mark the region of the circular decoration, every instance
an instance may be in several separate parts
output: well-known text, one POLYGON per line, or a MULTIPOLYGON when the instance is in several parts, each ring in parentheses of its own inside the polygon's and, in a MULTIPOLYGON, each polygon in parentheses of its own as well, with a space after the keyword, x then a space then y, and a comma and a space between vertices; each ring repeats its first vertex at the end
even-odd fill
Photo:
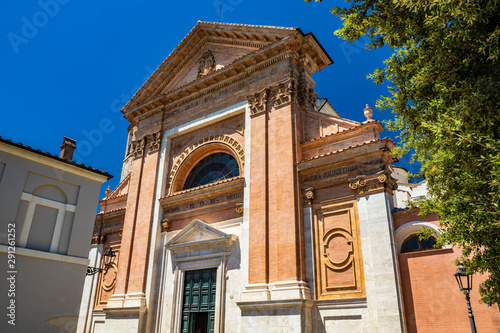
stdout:
POLYGON ((117 273, 117 266, 115 262, 111 263, 112 267, 107 270, 102 276, 102 288, 106 291, 111 291, 114 287, 116 283, 117 273))

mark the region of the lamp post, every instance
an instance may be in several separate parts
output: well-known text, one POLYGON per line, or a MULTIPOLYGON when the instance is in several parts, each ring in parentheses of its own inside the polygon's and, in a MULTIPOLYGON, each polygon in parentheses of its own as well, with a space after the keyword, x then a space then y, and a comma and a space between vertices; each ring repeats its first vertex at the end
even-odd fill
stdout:
POLYGON ((109 250, 105 252, 104 257, 104 268, 94 267, 89 266, 88 265, 86 274, 87 276, 94 275, 101 272, 106 272, 111 268, 114 261, 116 257, 116 255, 112 248, 109 249, 109 250))
POLYGON ((475 323, 470 302, 470 292, 472 288, 472 275, 468 275, 464 267, 461 262, 454 275, 460 290, 464 293, 466 299, 470 324, 472 333, 476 333, 475 323))

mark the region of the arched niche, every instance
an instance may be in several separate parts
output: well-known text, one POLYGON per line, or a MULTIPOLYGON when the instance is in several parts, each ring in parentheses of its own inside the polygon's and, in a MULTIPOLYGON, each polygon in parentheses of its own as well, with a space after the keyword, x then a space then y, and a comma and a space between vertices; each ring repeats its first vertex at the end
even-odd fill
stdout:
POLYGON ((170 193, 174 193, 182 190, 187 177, 194 166, 204 158, 212 154, 219 153, 226 153, 234 157, 238 164, 240 175, 243 175, 244 165, 244 149, 238 141, 226 135, 213 135, 200 140, 186 148, 179 156, 175 162, 169 174, 168 183, 170 186, 170 193))

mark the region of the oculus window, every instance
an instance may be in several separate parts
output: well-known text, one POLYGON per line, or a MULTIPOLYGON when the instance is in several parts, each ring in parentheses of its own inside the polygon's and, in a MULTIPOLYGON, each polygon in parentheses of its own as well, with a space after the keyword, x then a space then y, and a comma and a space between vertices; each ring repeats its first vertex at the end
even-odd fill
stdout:
POLYGON ((207 156, 198 162, 193 168, 186 179, 183 190, 192 188, 216 182, 222 180, 234 177, 239 176, 239 168, 238 163, 232 155, 220 152, 207 156))
POLYGON ((403 244, 401 253, 406 253, 416 251, 431 249, 433 249, 436 243, 436 239, 432 237, 428 239, 424 240, 419 240, 418 235, 413 235, 407 239, 403 244))

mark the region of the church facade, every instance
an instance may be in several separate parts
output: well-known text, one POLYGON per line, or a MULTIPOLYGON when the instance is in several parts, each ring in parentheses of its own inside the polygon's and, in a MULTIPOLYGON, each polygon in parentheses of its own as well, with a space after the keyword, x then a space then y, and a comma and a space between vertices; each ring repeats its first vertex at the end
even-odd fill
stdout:
POLYGON ((97 215, 90 257, 91 265, 102 265, 104 253, 111 248, 118 254, 111 268, 98 275, 87 277, 80 310, 77 332, 406 332, 417 326, 415 317, 405 312, 406 299, 402 277, 411 275, 401 271, 401 246, 415 228, 405 229, 404 235, 394 231, 408 222, 408 214, 397 212, 400 225, 395 226, 393 212, 397 189, 391 152, 394 142, 380 136, 384 126, 371 118, 371 108, 365 107, 366 122, 357 122, 340 117, 326 99, 317 99, 312 74, 333 63, 313 34, 292 28, 199 22, 121 110, 130 123, 121 183, 113 190, 108 190, 97 215))

